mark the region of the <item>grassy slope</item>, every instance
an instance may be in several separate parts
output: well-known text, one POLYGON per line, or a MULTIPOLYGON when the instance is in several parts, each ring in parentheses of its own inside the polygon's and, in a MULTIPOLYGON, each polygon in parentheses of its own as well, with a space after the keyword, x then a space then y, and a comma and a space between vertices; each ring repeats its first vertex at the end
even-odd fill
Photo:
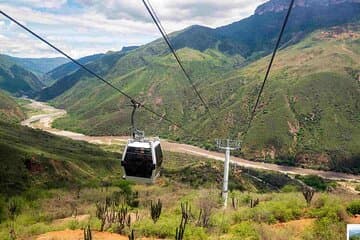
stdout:
MULTIPOLYGON (((198 103, 196 96, 171 55, 160 56, 142 55, 155 50, 144 47, 120 59, 116 65, 106 77, 114 84, 124 91, 151 106, 157 111, 163 113, 176 121, 185 124, 197 118, 197 113, 193 112, 198 103), (132 70, 128 71, 129 66, 132 70)), ((115 91, 104 84, 99 85, 98 79, 84 79, 60 97, 55 99, 55 105, 66 108, 70 114, 70 118, 59 120, 55 125, 62 125, 73 130, 81 129, 88 134, 122 134, 127 133, 129 126, 129 114, 132 108, 125 106, 129 103, 115 91)), ((221 72, 228 71, 241 59, 228 57, 214 50, 208 50, 203 53, 192 49, 183 49, 178 52, 185 65, 190 70, 197 84, 206 83, 210 77, 217 78, 221 72)), ((168 132, 168 125, 160 124, 158 120, 142 110, 138 115, 139 119, 139 127, 144 128, 149 133, 155 129, 161 129, 163 133, 168 132), (151 122, 146 121, 150 118, 151 122)))
MULTIPOLYGON (((325 165, 317 160, 329 161, 331 156, 336 169, 338 159, 349 159, 348 168, 357 168, 356 159, 359 155, 359 115, 359 54, 358 25, 347 27, 315 32, 299 43, 281 50, 278 55, 256 117, 250 130, 244 141, 243 151, 247 157, 262 159, 273 157, 307 162, 311 166, 325 165)), ((151 106, 156 110, 164 113, 201 137, 208 139, 227 136, 242 138, 249 117, 249 113, 255 99, 269 59, 264 58, 242 69, 230 71, 236 60, 213 50, 202 52, 183 48, 179 52, 201 92, 209 102, 216 120, 215 125, 211 122, 193 92, 170 56, 157 56, 145 55, 142 59, 138 51, 128 55, 120 60, 107 77, 117 86, 151 106), (129 73, 124 70, 129 66, 133 67, 129 73)), ((54 101, 55 105, 66 108, 69 112, 69 116, 56 122, 55 126, 92 134, 123 134, 128 132, 130 107, 126 107, 127 102, 111 89, 103 85, 99 86, 97 80, 85 79, 54 101)), ((169 126, 143 111, 138 116, 139 126, 149 132, 156 132, 165 136, 180 137, 185 135, 180 131, 169 131, 169 126)), ((159 48, 144 47, 139 49, 140 53, 156 52, 159 48)))
MULTIPOLYGON (((305 239, 342 239, 349 216, 345 211, 346 206, 357 196, 344 193, 337 189, 332 192, 317 192, 311 205, 307 205, 302 195, 294 185, 283 185, 295 183, 289 177, 275 173, 259 173, 258 177, 269 183, 276 184, 280 191, 269 191, 255 180, 249 177, 247 170, 231 168, 231 180, 234 181, 246 191, 234 191, 230 193, 229 206, 225 211, 222 206, 219 193, 221 185, 218 178, 222 171, 220 162, 182 154, 165 153, 164 169, 161 178, 153 185, 132 185, 131 188, 138 193, 139 206, 128 207, 128 211, 140 218, 134 218, 131 227, 125 227, 123 233, 128 233, 131 229, 135 230, 136 237, 143 237, 167 239, 173 239, 181 218, 180 203, 190 203, 192 215, 186 229, 185 240, 204 239, 305 239), (149 212, 150 201, 162 200, 162 212, 158 222, 152 223, 149 212), (205 227, 199 226, 198 219, 201 207, 205 208, 210 207, 209 224, 205 227), (288 221, 299 220, 298 224, 312 217, 311 223, 303 227, 287 225, 288 221), (251 199, 260 199, 260 204, 253 208, 249 207, 251 199), (231 199, 233 199, 237 208, 232 208, 231 199), (257 189, 263 189, 262 194, 257 193, 257 189)), ((96 211, 95 204, 99 201, 104 201, 106 196, 114 199, 126 197, 119 187, 127 185, 116 180, 107 188, 82 188, 78 198, 76 192, 63 189, 58 189, 45 192, 29 192, 20 197, 23 203, 21 215, 16 218, 15 224, 18 237, 25 238, 54 230, 75 229, 80 229, 89 224, 92 230, 99 230, 100 222, 96 217, 96 211), (74 205, 84 220, 75 220, 72 216, 74 205)), ((8 228, 10 221, 0 222, 0 239, 8 239, 8 228)), ((107 231, 117 231, 116 226, 108 226, 107 231)))
MULTIPOLYGON (((251 153, 259 158, 264 158, 274 152, 280 158, 283 154, 286 159, 292 156, 301 160, 305 152, 318 153, 337 154, 339 158, 354 157, 354 161, 359 158, 360 123, 359 98, 360 89, 358 80, 360 67, 359 36, 358 26, 348 30, 337 28, 324 33, 320 31, 313 34, 300 43, 282 50, 277 57, 253 124, 244 141, 244 152, 251 156, 251 153), (266 151, 260 152, 261 148, 266 151)), ((228 99, 218 106, 224 110, 219 115, 226 116, 222 120, 225 124, 217 128, 237 134, 244 131, 247 119, 258 90, 269 59, 265 58, 230 74, 224 81, 211 85, 208 95, 212 89, 219 89, 223 84, 231 86, 235 89, 228 99)))
POLYGON ((0 156, 1 162, 0 173, 0 194, 11 194, 18 193, 26 189, 30 186, 51 187, 58 187, 77 184, 87 184, 98 181, 103 176, 119 174, 120 168, 118 161, 119 155, 105 152, 95 145, 75 141, 65 138, 53 136, 53 135, 21 126, 0 121, 0 156))
POLYGON ((41 89, 43 85, 39 79, 34 74, 13 62, 8 56, 4 55, 0 55, 0 89, 7 91, 11 93, 20 95, 26 93, 30 93, 41 89))
POLYGON ((25 118, 25 114, 17 104, 7 93, 0 91, 0 120, 8 122, 18 123, 19 122, 25 118))

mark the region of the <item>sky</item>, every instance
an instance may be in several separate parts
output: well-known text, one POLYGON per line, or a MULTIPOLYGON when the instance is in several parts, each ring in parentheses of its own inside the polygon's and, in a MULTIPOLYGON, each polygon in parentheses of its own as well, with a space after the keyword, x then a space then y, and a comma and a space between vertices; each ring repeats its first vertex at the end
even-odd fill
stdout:
MULTIPOLYGON (((0 0, 0 10, 8 14, 73 57, 77 58, 98 53, 104 53, 108 51, 118 51, 124 46, 143 45, 161 36, 146 10, 141 0, 0 0)), ((253 14, 257 6, 267 0, 149 0, 154 8, 164 27, 168 33, 182 29, 195 24, 211 27, 217 27, 238 21, 253 14)), ((20 57, 55 57, 60 55, 24 31, 0 15, 0 53, 20 57)))

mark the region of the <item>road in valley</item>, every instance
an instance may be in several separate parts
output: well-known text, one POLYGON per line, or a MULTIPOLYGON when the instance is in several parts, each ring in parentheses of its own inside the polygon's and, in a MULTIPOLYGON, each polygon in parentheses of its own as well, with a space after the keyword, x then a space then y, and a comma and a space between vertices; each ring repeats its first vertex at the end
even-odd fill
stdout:
MULTIPOLYGON (((71 139, 84 141, 96 144, 125 144, 128 138, 125 136, 89 136, 73 132, 56 129, 52 127, 52 123, 55 119, 66 115, 66 111, 61 109, 57 109, 44 103, 31 100, 31 103, 26 106, 26 107, 41 113, 32 116, 22 122, 22 125, 43 130, 53 134, 71 138, 71 139)), ((236 165, 251 168, 269 170, 275 171, 287 174, 312 175, 316 175, 327 179, 336 180, 360 181, 360 175, 353 175, 344 173, 328 171, 323 171, 296 167, 284 166, 274 164, 251 161, 236 157, 232 157, 232 163, 236 165)), ((200 156, 221 161, 224 161, 224 154, 205 150, 198 147, 185 144, 176 143, 165 140, 161 140, 162 148, 167 151, 186 153, 192 155, 200 156)))

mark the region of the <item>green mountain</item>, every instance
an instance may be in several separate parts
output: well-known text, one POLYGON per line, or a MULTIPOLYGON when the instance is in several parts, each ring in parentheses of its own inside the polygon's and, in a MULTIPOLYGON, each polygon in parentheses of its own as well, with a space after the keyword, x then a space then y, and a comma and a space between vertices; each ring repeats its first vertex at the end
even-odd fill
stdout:
POLYGON ((6 56, 0 54, 0 89, 1 89, 16 95, 29 94, 39 90, 43 87, 42 83, 36 75, 13 62, 6 56))
MULTIPOLYGON (((284 44, 277 58, 257 114, 251 127, 247 132, 249 116, 270 58, 266 57, 254 61, 271 48, 285 13, 278 8, 271 10, 258 9, 255 15, 236 23, 213 30, 198 26, 194 26, 170 35, 186 68, 190 73, 197 87, 210 105, 214 121, 208 116, 162 40, 158 40, 133 50, 107 54, 87 66, 127 93, 183 126, 187 131, 180 130, 141 109, 137 115, 137 125, 149 134, 159 134, 164 137, 200 142, 210 147, 215 138, 226 137, 243 139, 242 155, 257 160, 286 162, 290 164, 348 171, 359 171, 359 126, 359 26, 358 21, 359 15, 354 12, 360 5, 351 1, 336 1, 326 5, 313 5, 314 9, 318 9, 317 22, 304 11, 312 12, 310 5, 297 5, 287 29, 284 44), (350 21, 355 23, 330 27, 350 21), (259 29, 258 33, 254 34, 248 29, 259 29), (221 46, 225 42, 229 43, 227 50, 221 46), (327 28, 317 29, 323 25, 327 28)), ((130 126, 130 111, 129 102, 115 91, 82 71, 78 70, 57 81, 54 85, 40 92, 40 100, 51 100, 56 106, 64 108, 69 112, 68 116, 55 122, 55 126, 94 135, 128 134, 130 126)))
POLYGON ((18 65, 31 72, 40 77, 46 73, 54 69, 59 66, 69 62, 69 60, 65 58, 61 57, 49 58, 24 58, 14 57, 6 55, 0 55, 0 58, 8 58, 8 60, 18 65))
MULTIPOLYGON (((244 65, 244 57, 247 63, 266 55, 272 50, 279 32, 279 28, 283 21, 287 4, 283 1, 272 0, 258 7, 254 15, 240 21, 221 27, 214 29, 197 25, 189 27, 181 31, 170 34, 170 39, 176 50, 177 49, 189 48, 203 52, 209 49, 215 50, 232 58, 238 59, 236 64, 241 66, 244 65)), ((309 1, 296 3, 286 32, 284 36, 284 46, 293 44, 301 40, 309 33, 317 29, 339 25, 353 22, 360 21, 360 5, 357 1, 349 0, 333 1, 330 3, 324 0, 326 2, 309 1)), ((99 67, 107 62, 120 62, 122 57, 130 52, 135 52, 134 59, 126 60, 125 66, 129 66, 129 69, 120 65, 121 71, 121 75, 124 71, 128 72, 141 65, 146 65, 145 60, 146 56, 158 56, 170 53, 167 47, 160 39, 139 48, 124 48, 121 52, 106 54, 101 61, 102 55, 97 55, 86 57, 79 60, 84 64, 90 64, 90 68, 97 71, 99 67), (136 66, 131 66, 133 60, 136 66)), ((50 100, 61 94, 76 84, 83 76, 87 76, 85 72, 75 72, 79 69, 71 63, 62 66, 47 74, 51 82, 59 81, 59 82, 41 92, 38 96, 39 99, 45 101, 50 100)), ((99 74, 103 76, 107 75, 108 71, 102 67, 100 67, 99 74)))
POLYGON ((92 182, 100 181, 100 177, 111 176, 120 171, 118 160, 120 156, 117 154, 105 152, 98 147, 94 145, 55 136, 51 134, 21 126, 0 121, 0 157, 1 161, 0 172, 0 194, 9 195, 21 192, 25 190, 29 187, 62 187, 71 184, 89 184, 92 182))
MULTIPOLYGON (((240 21, 215 29, 223 37, 229 38, 236 42, 246 46, 246 51, 241 54, 251 59, 266 55, 272 50, 275 43, 287 9, 289 5, 289 1, 281 0, 273 0, 265 3, 257 8, 254 15, 240 21)), ((283 37, 283 41, 286 46, 297 42, 304 38, 307 34, 317 29, 325 28, 355 22, 360 20, 360 4, 358 1, 350 0, 331 1, 327 0, 301 0, 296 2, 283 37)))
MULTIPOLYGON (((49 87, 45 88, 37 94, 37 99, 44 101, 55 98, 55 97, 60 95, 72 87, 81 79, 90 75, 83 69, 79 69, 73 65, 64 65, 57 71, 53 72, 52 78, 55 82, 49 87), (56 77, 59 73, 63 73, 64 75, 63 77, 56 79, 56 77), (70 69, 70 72, 65 71, 70 69)), ((81 62, 89 68, 101 75, 102 75, 109 71, 115 64, 117 59, 122 57, 126 55, 128 51, 122 51, 118 52, 111 52, 103 56, 101 55, 95 56, 96 61, 87 61, 90 57, 83 58, 81 62)))
POLYGON ((99 146, 72 140, 29 128, 20 126, 19 124, 21 120, 25 119, 25 114, 20 106, 6 93, 0 91, 0 196, 7 196, 19 193, 31 187, 33 189, 37 187, 61 187, 70 185, 99 183, 100 178, 116 175, 120 170, 118 162, 120 155, 103 151, 99 146))
MULTIPOLYGON (((47 87, 51 85, 65 76, 73 73, 79 69, 78 65, 75 64, 71 62, 67 62, 67 63, 61 65, 57 67, 52 69, 45 74, 43 78, 46 83, 47 87)), ((88 56, 78 59, 80 63, 85 65, 90 63, 100 58, 105 54, 97 54, 89 56, 88 56)))
POLYGON ((0 121, 13 122, 19 122, 25 118, 25 115, 21 109, 18 105, 7 93, 0 91, 0 121))
MULTIPOLYGON (((209 49, 216 49, 221 52, 227 54, 234 55, 238 54, 252 60, 268 54, 272 50, 279 32, 279 27, 282 24, 289 2, 281 0, 272 0, 260 6, 256 9, 255 14, 247 18, 231 24, 213 29, 211 28, 195 25, 177 33, 171 35, 171 41, 176 49, 180 49, 186 47, 202 51, 209 49)), ((301 0, 296 2, 286 31, 283 38, 283 42, 289 44, 296 43, 309 33, 317 29, 330 27, 349 23, 360 20, 360 5, 358 1, 351 0, 331 1, 326 0, 316 1, 307 1, 301 0)))
MULTIPOLYGON (((359 125, 359 87, 358 82, 359 70, 359 28, 357 24, 344 27, 332 28, 315 32, 299 43, 285 48, 279 53, 255 120, 244 141, 243 152, 246 157, 265 160, 276 158, 296 164, 302 164, 314 166, 328 166, 332 168, 339 168, 338 160, 342 162, 348 161, 346 166, 353 169, 358 168, 359 144, 356 140, 360 138, 359 125)), ((237 70, 231 70, 243 60, 225 55, 216 50, 207 50, 203 52, 187 48, 179 50, 179 55, 184 61, 185 66, 196 80, 196 84, 209 103, 216 119, 215 123, 211 121, 176 65, 170 54, 155 56, 154 52, 161 43, 153 43, 130 53, 120 59, 106 76, 114 84, 159 112, 180 123, 198 137, 205 139, 228 136, 242 138, 246 128, 250 110, 254 102, 269 59, 265 58, 237 70)), ((130 113, 131 109, 125 105, 129 102, 112 89, 92 78, 86 77, 78 81, 72 88, 56 98, 53 103, 68 110, 69 116, 56 122, 56 126, 96 135, 107 134, 123 134, 128 133, 130 113)), ((149 133, 159 133, 164 136, 175 138, 179 136, 188 138, 184 132, 177 130, 142 110, 138 115, 138 125, 149 133)))

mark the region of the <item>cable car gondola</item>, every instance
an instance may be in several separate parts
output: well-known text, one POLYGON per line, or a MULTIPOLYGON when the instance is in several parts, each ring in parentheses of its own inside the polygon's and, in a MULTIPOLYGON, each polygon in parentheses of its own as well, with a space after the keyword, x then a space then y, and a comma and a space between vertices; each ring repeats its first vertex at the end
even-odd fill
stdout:
POLYGON ((132 129, 132 134, 133 138, 128 140, 128 142, 124 150, 121 162, 121 165, 124 171, 124 178, 126 179, 133 180, 139 182, 149 183, 153 183, 160 174, 160 170, 163 158, 163 156, 159 138, 149 139, 145 139, 144 132, 135 128, 134 123, 134 116, 136 109, 140 107, 140 103, 133 102, 133 109, 131 117, 132 129))

